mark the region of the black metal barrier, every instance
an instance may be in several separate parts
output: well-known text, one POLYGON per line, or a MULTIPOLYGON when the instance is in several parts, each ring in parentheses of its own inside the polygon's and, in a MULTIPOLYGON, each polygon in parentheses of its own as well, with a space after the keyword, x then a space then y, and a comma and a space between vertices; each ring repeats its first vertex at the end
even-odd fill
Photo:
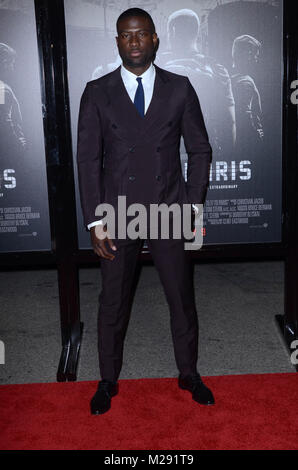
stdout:
MULTIPOLYGON (((80 317, 79 281, 78 272, 79 266, 100 264, 99 257, 91 250, 79 250, 78 243, 72 143, 71 138, 69 96, 68 92, 67 61, 64 9, 63 0, 35 0, 36 21, 40 62, 42 98, 44 113, 43 117, 47 168, 48 191, 51 227, 51 244, 52 248, 50 252, 14 253, 0 254, 1 266, 5 269, 31 269, 37 267, 55 268, 58 272, 62 349, 57 375, 57 381, 73 381, 77 379, 77 367, 83 329, 80 317)), ((281 243, 222 245, 207 245, 192 254, 199 262, 265 260, 285 260, 285 297, 284 312, 276 318, 287 346, 290 352, 292 342, 298 338, 298 193, 296 187, 298 179, 297 150, 297 106, 291 102, 291 85, 297 78, 297 59, 296 2, 284 0, 284 69, 283 102, 283 232, 281 243)), ((142 253, 142 261, 150 261, 150 254, 142 253)))
MULTIPOLYGON (((297 189, 298 173, 297 132, 297 114, 298 106, 293 99, 293 82, 297 80, 297 65, 298 43, 297 28, 295 24, 297 16, 297 3, 286 0, 284 4, 284 75, 283 98, 283 240, 285 249, 284 306, 284 314, 277 315, 276 318, 286 344, 291 353, 291 345, 298 337, 298 221, 298 193, 297 189)), ((295 369, 298 371, 298 364, 295 369)))

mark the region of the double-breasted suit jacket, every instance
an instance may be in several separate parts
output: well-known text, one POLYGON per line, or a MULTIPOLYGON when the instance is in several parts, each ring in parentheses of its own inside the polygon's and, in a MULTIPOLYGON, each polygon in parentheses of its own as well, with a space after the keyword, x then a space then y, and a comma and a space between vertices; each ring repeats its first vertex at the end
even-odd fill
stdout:
POLYGON ((109 203, 116 207, 118 195, 127 196, 127 206, 132 203, 155 204, 189 203, 196 204, 203 203, 209 179, 209 165, 212 153, 198 98, 188 78, 170 72, 156 66, 156 75, 152 99, 145 117, 141 117, 126 91, 119 68, 109 74, 87 83, 81 98, 78 126, 77 160, 81 203, 85 226, 101 218, 95 215, 96 207, 101 203, 109 203), (188 162, 187 183, 183 178, 179 153, 182 134, 188 154, 188 162))

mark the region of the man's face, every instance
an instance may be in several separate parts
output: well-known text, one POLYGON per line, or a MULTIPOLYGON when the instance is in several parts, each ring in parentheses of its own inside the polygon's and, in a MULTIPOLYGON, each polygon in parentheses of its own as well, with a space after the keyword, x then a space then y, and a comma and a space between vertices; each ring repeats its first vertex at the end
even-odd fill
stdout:
POLYGON ((116 38, 119 54, 123 62, 123 64, 133 68, 143 67, 151 63, 152 59, 153 59, 158 40, 156 33, 152 32, 152 27, 150 21, 145 17, 131 17, 122 20, 118 26, 118 36, 116 38))

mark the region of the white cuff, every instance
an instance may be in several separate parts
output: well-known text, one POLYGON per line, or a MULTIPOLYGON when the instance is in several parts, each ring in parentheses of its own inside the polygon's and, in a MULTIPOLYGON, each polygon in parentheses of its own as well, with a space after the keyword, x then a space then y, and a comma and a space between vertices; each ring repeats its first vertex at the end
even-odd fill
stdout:
POLYGON ((198 206, 197 208, 196 205, 192 204, 192 207, 197 215, 199 212, 198 206))
POLYGON ((99 225, 103 225, 103 224, 102 220, 100 220, 98 221, 92 222, 91 224, 87 225, 88 230, 89 230, 94 226, 99 225))

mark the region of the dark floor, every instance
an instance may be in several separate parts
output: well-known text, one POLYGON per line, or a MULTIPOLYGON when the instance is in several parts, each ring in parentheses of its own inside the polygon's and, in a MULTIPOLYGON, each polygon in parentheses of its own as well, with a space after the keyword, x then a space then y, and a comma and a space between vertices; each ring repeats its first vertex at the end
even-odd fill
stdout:
MULTIPOLYGON (((268 262, 225 263, 197 264, 195 268, 195 283, 200 332, 198 369, 203 376, 210 375, 291 372, 295 372, 275 322, 275 315, 283 313, 283 262, 268 262)), ((54 382, 61 351, 60 326, 56 270, 0 272, 1 310, 0 339, 5 345, 5 365, 0 365, 0 384, 43 382, 54 382)), ((155 266, 144 265, 142 269, 126 338, 123 367, 119 378, 164 377, 176 377, 177 372, 171 339, 168 308, 155 266)), ((78 380, 96 380, 100 378, 97 359, 97 335, 96 331, 98 298, 101 278, 100 268, 80 269, 81 299, 81 317, 84 324, 84 330, 78 374, 78 380)))

